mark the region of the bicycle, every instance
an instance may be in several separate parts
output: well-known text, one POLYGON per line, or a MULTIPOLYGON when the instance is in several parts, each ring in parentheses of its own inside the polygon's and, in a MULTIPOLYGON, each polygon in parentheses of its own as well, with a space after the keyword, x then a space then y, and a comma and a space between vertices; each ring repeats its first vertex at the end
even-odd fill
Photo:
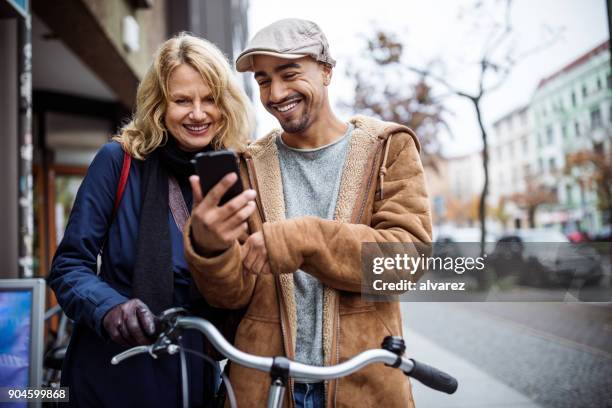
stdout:
MULTIPOLYGON (((291 376, 322 381, 344 377, 372 363, 383 363, 388 366, 401 369, 404 374, 414 378, 430 388, 451 394, 456 391, 458 384, 455 378, 435 368, 411 359, 403 357, 405 346, 402 338, 389 336, 383 340, 382 348, 367 350, 340 364, 322 367, 305 365, 282 357, 264 357, 248 354, 232 346, 210 322, 202 318, 188 316, 184 308, 172 308, 163 312, 156 318, 160 331, 156 341, 150 345, 133 347, 113 357, 110 363, 115 365, 128 358, 145 353, 157 358, 158 354, 166 353, 172 355, 180 352, 181 362, 183 407, 189 407, 185 356, 185 352, 189 352, 209 360, 210 358, 192 350, 185 349, 180 346, 180 336, 183 330, 194 329, 202 332, 219 352, 231 361, 246 367, 256 369, 270 374, 272 379, 268 395, 267 408, 281 408, 288 380, 291 376)), ((235 400, 228 378, 224 375, 223 380, 225 381, 231 406, 235 408, 235 400)))
POLYGON ((60 385, 61 370, 67 347, 71 333, 71 322, 58 304, 46 311, 44 317, 46 324, 55 316, 59 316, 59 324, 55 331, 49 330, 49 338, 46 343, 43 361, 43 373, 42 386, 58 389, 60 385))

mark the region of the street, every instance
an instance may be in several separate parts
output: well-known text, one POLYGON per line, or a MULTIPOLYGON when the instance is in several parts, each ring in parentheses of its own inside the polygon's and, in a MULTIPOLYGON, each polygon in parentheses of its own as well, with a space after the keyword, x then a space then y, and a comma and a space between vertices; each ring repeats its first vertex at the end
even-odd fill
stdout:
POLYGON ((408 354, 417 359, 453 374, 459 380, 459 389, 455 395, 450 396, 430 390, 413 381, 416 405, 430 408, 455 407, 612 407, 612 305, 572 303, 411 303, 402 303, 408 354))

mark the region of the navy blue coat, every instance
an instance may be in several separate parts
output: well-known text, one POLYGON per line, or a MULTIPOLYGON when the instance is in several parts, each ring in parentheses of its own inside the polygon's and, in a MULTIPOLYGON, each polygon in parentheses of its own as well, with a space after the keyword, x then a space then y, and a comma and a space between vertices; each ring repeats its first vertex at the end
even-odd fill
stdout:
MULTIPOLYGON (((70 388, 71 405, 81 407, 166 407, 181 406, 179 356, 164 356, 157 360, 145 355, 134 357, 116 366, 110 366, 110 358, 125 349, 109 340, 101 321, 111 308, 132 298, 131 278, 135 262, 141 201, 140 179, 143 161, 133 160, 124 194, 114 219, 112 213, 123 161, 123 151, 118 143, 112 142, 102 147, 92 162, 78 192, 65 232, 54 258, 48 281, 65 313, 76 322, 62 371, 62 384, 70 388), (100 272, 97 276, 97 257, 105 240, 100 272)), ((189 296, 190 275, 184 258, 182 235, 168 210, 174 279, 174 306, 186 306, 189 296)), ((218 367, 212 367, 197 358, 189 358, 190 396, 192 406, 206 406, 213 394, 218 382, 218 367)), ((201 336, 197 333, 186 333, 184 341, 186 346, 202 351, 201 336)), ((187 206, 191 208, 192 199, 189 185, 181 185, 187 206)))

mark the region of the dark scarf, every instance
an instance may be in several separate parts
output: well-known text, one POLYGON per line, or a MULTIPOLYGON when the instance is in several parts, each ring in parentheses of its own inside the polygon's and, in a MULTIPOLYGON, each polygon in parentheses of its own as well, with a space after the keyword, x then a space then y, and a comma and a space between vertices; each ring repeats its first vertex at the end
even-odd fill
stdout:
MULTIPOLYGON (((133 275, 133 296, 142 300, 156 315, 173 304, 174 278, 172 269, 170 231, 168 222, 169 200, 168 176, 172 175, 178 180, 179 184, 188 183, 188 177, 194 173, 194 168, 190 161, 196 153, 186 152, 180 149, 174 137, 169 135, 168 142, 151 153, 143 163, 141 181, 141 208, 135 265, 133 275)), ((192 283, 190 290, 190 297, 195 298, 198 292, 192 283)), ((209 145, 201 151, 207 151, 212 149, 209 145)))

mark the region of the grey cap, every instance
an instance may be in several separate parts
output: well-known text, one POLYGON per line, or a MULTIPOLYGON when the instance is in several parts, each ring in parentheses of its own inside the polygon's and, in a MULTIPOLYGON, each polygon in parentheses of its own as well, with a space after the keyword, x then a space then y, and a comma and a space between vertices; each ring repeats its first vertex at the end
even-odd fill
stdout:
POLYGON ((309 56, 318 61, 334 67, 336 62, 329 53, 329 46, 325 35, 316 23, 300 19, 282 19, 262 29, 251 39, 246 48, 238 57, 236 61, 236 68, 238 72, 253 71, 252 57, 257 54, 269 55, 289 59, 296 59, 309 56))

